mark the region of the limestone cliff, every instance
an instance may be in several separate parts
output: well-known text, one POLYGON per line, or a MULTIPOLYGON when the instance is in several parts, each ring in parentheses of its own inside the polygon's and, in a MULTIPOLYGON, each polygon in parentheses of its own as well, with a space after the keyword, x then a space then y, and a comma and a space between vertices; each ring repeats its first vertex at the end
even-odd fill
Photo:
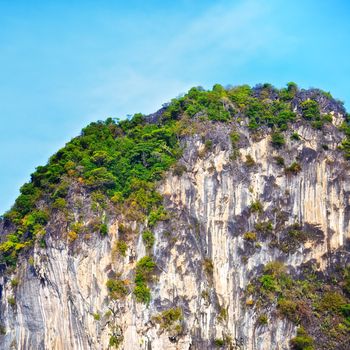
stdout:
MULTIPOLYGON (((349 331, 346 327, 333 337, 325 335, 310 304, 326 292, 320 286, 313 290, 313 295, 321 295, 310 302, 309 306, 311 311, 296 321, 284 314, 279 302, 284 299, 277 286, 264 293, 261 275, 276 276, 263 268, 275 260, 283 264, 286 274, 301 282, 311 270, 318 280, 339 292, 337 265, 346 266, 349 256, 347 241, 350 238, 350 164, 339 147, 345 135, 337 128, 345 117, 345 112, 328 102, 319 101, 322 113, 330 113, 334 121, 317 128, 300 118, 283 132, 285 142, 281 148, 273 143, 270 128, 263 128, 253 133, 244 114, 230 122, 204 120, 198 115, 190 122, 193 130, 182 134, 179 141, 184 152, 157 184, 167 216, 152 226, 154 244, 147 245, 141 234, 148 228, 147 222, 129 216, 110 202, 95 207, 89 190, 77 182, 72 182, 66 197, 69 218, 87 228, 98 218, 104 217, 108 230, 106 236, 87 229, 72 238, 66 213, 54 209, 47 224, 44 242, 38 240, 19 256, 16 269, 3 265, 0 277, 0 349, 288 349, 300 323, 314 339, 314 349, 348 349, 349 331), (141 303, 134 298, 136 263, 146 255, 152 256, 156 265, 148 281, 151 298, 149 303, 141 303), (123 280, 124 297, 113 297, 112 288, 107 287, 108 280, 123 280), (126 242, 125 251, 117 243, 126 242)), ((3 236, 13 230, 13 225, 2 221, 3 236)), ((298 114, 297 101, 293 108, 298 114)))

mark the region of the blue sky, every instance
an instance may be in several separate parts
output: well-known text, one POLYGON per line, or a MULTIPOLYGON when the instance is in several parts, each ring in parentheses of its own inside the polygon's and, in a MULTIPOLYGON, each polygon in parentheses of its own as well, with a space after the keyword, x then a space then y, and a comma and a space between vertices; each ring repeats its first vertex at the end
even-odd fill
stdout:
POLYGON ((38 165, 45 164, 50 155, 79 133, 82 127, 92 121, 109 117, 120 117, 137 112, 149 113, 156 110, 165 102, 194 86, 201 85, 209 89, 214 83, 234 84, 269 82, 279 87, 290 81, 295 81, 302 87, 318 87, 327 90, 350 106, 350 91, 348 87, 350 74, 349 46, 350 22, 350 4, 347 0, 245 1, 166 0, 158 1, 91 1, 87 0, 35 1, 0 0, 0 213, 10 208, 21 186, 38 165))

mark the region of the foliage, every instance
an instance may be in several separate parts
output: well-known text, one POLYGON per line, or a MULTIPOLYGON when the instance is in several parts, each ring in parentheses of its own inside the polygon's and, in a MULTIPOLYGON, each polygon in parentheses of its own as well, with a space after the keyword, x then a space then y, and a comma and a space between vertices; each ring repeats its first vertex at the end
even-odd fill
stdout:
POLYGON ((208 258, 205 258, 203 261, 203 267, 205 272, 210 276, 213 274, 214 267, 212 259, 208 258))
POLYGON ((230 136, 230 139, 232 147, 232 154, 231 158, 234 159, 235 159, 238 157, 239 153, 238 148, 238 144, 240 140, 240 135, 238 132, 234 131, 232 131, 229 136, 230 136))
MULTIPOLYGON (((329 278, 317 276, 311 267, 301 269, 302 273, 298 277, 287 272, 286 267, 280 261, 273 261, 265 265, 261 275, 254 278, 247 286, 245 302, 254 300, 254 306, 260 313, 263 311, 267 314, 275 315, 275 311, 270 308, 277 307, 277 315, 286 318, 298 325, 306 327, 312 331, 312 334, 316 334, 325 342, 337 339, 338 343, 344 341, 350 329, 350 307, 349 298, 345 296, 348 273, 348 267, 337 270, 333 270, 332 274, 329 278)), ((307 335, 304 329, 301 326, 296 337, 291 340, 291 349, 313 349, 313 341, 311 337, 307 335)))
POLYGON ((128 294, 128 290, 126 282, 124 280, 116 279, 109 279, 106 284, 109 295, 111 298, 116 300, 119 299, 123 299, 128 294))
POLYGON ((76 231, 71 230, 71 232, 70 230, 67 234, 67 237, 69 242, 74 242, 78 237, 78 235, 76 231))
POLYGON ((288 174, 296 174, 301 171, 301 166, 298 162, 294 161, 291 165, 285 168, 285 172, 288 174))
POLYGON ((7 300, 10 306, 13 307, 16 305, 16 299, 14 297, 10 296, 7 300))
POLYGON ((124 257, 126 256, 126 252, 128 248, 127 243, 123 240, 118 240, 116 243, 116 250, 124 257))
POLYGON ((288 84, 287 82, 287 88, 283 88, 279 91, 279 95, 280 99, 284 101, 288 101, 292 100, 295 96, 298 90, 298 88, 297 84, 293 82, 289 82, 288 84))
POLYGON ((119 346, 122 342, 124 338, 123 335, 115 334, 114 334, 110 336, 109 343, 109 347, 113 347, 118 348, 119 346))
POLYGON ((56 199, 55 199, 51 206, 53 209, 62 210, 66 208, 67 207, 67 203, 65 199, 60 197, 56 199))
POLYGON ((317 101, 311 99, 307 99, 309 100, 306 100, 301 103, 302 115, 306 120, 311 121, 311 125, 315 128, 318 129, 322 129, 323 125, 328 122, 332 122, 332 116, 327 114, 323 115, 321 114, 319 105, 317 101))
POLYGON ((154 234, 151 231, 147 230, 142 233, 142 238, 145 245, 147 249, 151 249, 153 247, 155 240, 154 234))
POLYGON ((244 240, 249 241, 253 241, 253 242, 257 240, 257 236, 255 232, 245 232, 243 236, 244 240))
POLYGON ((226 321, 227 321, 228 316, 228 312, 226 308, 222 307, 220 307, 218 316, 217 318, 219 322, 224 323, 226 321))
POLYGON ((322 297, 322 298, 318 304, 317 307, 318 310, 328 312, 337 313, 341 312, 342 308, 346 305, 346 301, 345 299, 340 293, 332 291, 327 291, 322 297))
POLYGON ((215 346, 218 347, 223 347, 225 344, 225 340, 220 338, 216 338, 214 341, 215 346))
POLYGON ((282 166, 284 166, 285 165, 284 158, 280 156, 278 156, 274 157, 275 160, 277 165, 282 166))
POLYGON ((269 324, 268 323, 268 318, 266 314, 263 314, 259 315, 259 316, 257 320, 257 324, 261 326, 269 324))
POLYGON ((108 229, 107 225, 103 223, 104 224, 100 224, 99 229, 100 234, 103 236, 107 235, 108 233, 108 229))
POLYGON ((172 308, 165 310, 158 314, 152 317, 153 321, 160 325, 160 329, 173 332, 175 331, 177 332, 181 331, 182 328, 180 323, 178 323, 182 320, 183 316, 181 308, 177 307, 178 308, 172 308))
POLYGON ((135 285, 134 292, 133 292, 135 296, 137 302, 143 303, 148 305, 151 299, 151 295, 150 290, 145 283, 139 283, 135 285))
POLYGON ((345 158, 349 160, 350 160, 350 114, 346 114, 345 116, 345 120, 340 127, 340 130, 344 132, 345 136, 345 138, 344 138, 339 146, 339 148, 343 150, 345 158))
POLYGON ((258 231, 258 232, 266 235, 271 233, 273 230, 273 226, 271 221, 266 221, 262 222, 257 222, 254 227, 255 227, 255 230, 258 231))
MULTIPOLYGON (((126 202, 126 207, 133 213, 140 213, 137 217, 149 215, 152 211, 151 222, 164 219, 164 210, 158 210, 161 198, 155 189, 154 183, 161 178, 163 172, 169 168, 175 161, 180 153, 176 135, 177 125, 176 120, 169 120, 160 124, 146 123, 142 115, 135 115, 132 119, 116 122, 110 118, 103 122, 99 121, 91 124, 82 130, 81 135, 73 139, 49 159, 48 165, 38 167, 31 177, 31 182, 25 184, 21 187, 20 194, 11 210, 4 215, 5 219, 11 221, 17 225, 17 229, 4 245, 0 246, 1 255, 0 260, 10 265, 15 263, 18 252, 25 247, 33 243, 33 236, 45 226, 48 216, 44 221, 37 207, 38 199, 43 199, 47 205, 55 209, 65 209, 67 205, 66 198, 70 184, 74 182, 79 182, 94 194, 99 193, 99 199, 92 200, 101 206, 101 199, 108 197, 113 199, 116 203, 126 202)), ((106 233, 105 227, 101 226, 100 231, 102 235, 106 233)))
POLYGON ((11 285, 14 289, 15 288, 19 285, 19 279, 15 278, 11 280, 11 285))
POLYGON ((230 137, 231 143, 233 148, 236 148, 238 143, 240 139, 240 134, 237 132, 234 131, 230 133, 230 137))
POLYGON ((271 142, 274 147, 278 148, 282 147, 285 143, 284 135, 279 132, 275 132, 270 136, 272 137, 271 142))
POLYGON ((146 283, 149 282, 152 274, 156 266, 155 262, 149 256, 145 256, 138 261, 136 265, 135 278, 135 284, 134 293, 136 301, 144 303, 149 304, 151 298, 150 291, 146 283))
POLYGON ((299 327, 297 331, 297 333, 296 337, 292 338, 290 342, 291 348, 294 350, 313 350, 314 348, 313 343, 314 343, 313 339, 309 336, 308 335, 303 327, 299 327))
POLYGON ((291 135, 291 139, 295 141, 296 141, 300 140, 300 136, 297 132, 293 132, 291 135))
POLYGON ((151 227, 155 226, 156 223, 160 221, 164 221, 169 219, 169 216, 163 206, 160 206, 154 210, 151 211, 148 217, 148 225, 151 227))
POLYGON ((262 203, 258 200, 257 200, 253 202, 252 202, 250 206, 250 211, 253 213, 261 213, 263 209, 263 207, 262 203))
POLYGON ((301 103, 302 113, 303 117, 308 120, 316 120, 320 119, 320 113, 319 106, 317 102, 313 100, 307 100, 301 103))
POLYGON ((295 301, 282 298, 279 300, 278 301, 278 309, 281 315, 282 315, 290 320, 295 322, 297 319, 297 304, 295 301))
POLYGON ((251 167, 255 165, 255 161, 251 155, 249 153, 247 156, 246 154, 246 159, 245 164, 249 167, 251 167))

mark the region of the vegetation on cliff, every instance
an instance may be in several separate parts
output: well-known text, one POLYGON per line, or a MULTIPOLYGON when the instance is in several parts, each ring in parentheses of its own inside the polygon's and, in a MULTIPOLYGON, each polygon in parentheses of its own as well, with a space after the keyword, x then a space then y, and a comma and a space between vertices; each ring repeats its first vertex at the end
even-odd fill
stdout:
MULTIPOLYGON (((270 135, 270 142, 278 156, 273 158, 282 171, 282 176, 295 176, 303 170, 298 158, 286 166, 281 151, 289 144, 296 145, 302 141, 294 126, 300 123, 323 133, 338 114, 343 115, 344 121, 339 127, 344 137, 338 147, 344 151, 345 158, 350 159, 350 117, 345 111, 341 102, 334 100, 329 94, 317 89, 301 90, 293 83, 289 83, 285 88, 277 89, 269 84, 259 85, 253 88, 246 85, 226 88, 216 84, 209 92, 199 87, 190 89, 188 93, 171 101, 155 114, 148 116, 136 113, 132 118, 121 121, 114 119, 92 123, 81 131, 81 135, 73 139, 48 160, 47 165, 38 167, 31 177, 31 181, 21 187, 20 194, 12 208, 3 216, 4 233, 0 238, 0 263, 15 269, 19 254, 27 252, 29 258, 33 244, 38 244, 44 250, 46 245, 46 231, 59 212, 67 222, 67 245, 72 246, 84 234, 100 234, 103 239, 109 238, 108 211, 120 214, 121 219, 118 223, 118 238, 112 252, 122 259, 131 254, 128 245, 129 236, 141 235, 147 255, 137 260, 131 269, 132 275, 131 279, 122 279, 119 274, 109 276, 106 285, 110 301, 121 302, 130 295, 138 302, 148 305, 151 300, 151 290, 158 268, 153 254, 156 237, 154 230, 158 222, 171 219, 171 214, 166 211, 162 197, 156 189, 165 172, 171 169, 174 176, 182 176, 187 170, 184 164, 175 162, 181 157, 184 137, 197 133, 201 125, 229 125, 229 141, 232 148, 231 161, 240 160, 239 148, 242 140, 238 128, 243 128, 251 138, 270 135), (70 202, 71 194, 81 188, 99 217, 89 228, 68 214, 81 204, 70 202), (131 222, 140 224, 137 229, 131 229, 131 222)), ((307 332, 317 320, 322 321, 322 328, 318 334, 332 346, 334 338, 344 339, 350 328, 349 285, 349 269, 339 269, 332 278, 340 285, 335 288, 329 276, 318 276, 315 271, 307 271, 295 276, 287 271, 283 264, 276 262, 266 265, 260 275, 255 276, 248 287, 246 305, 252 308, 260 315, 257 319, 257 326, 262 327, 268 325, 271 310, 276 310, 279 317, 285 318, 299 326, 297 336, 290 342, 294 349, 313 349, 313 339, 307 332)), ((247 212, 258 220, 254 227, 241 233, 245 246, 260 249, 260 240, 263 236, 265 244, 269 240, 269 248, 278 250, 284 254, 294 253, 306 241, 316 241, 318 237, 313 237, 297 223, 280 232, 276 231, 271 221, 261 220, 267 205, 256 197, 247 208, 247 212)), ((182 311, 178 308, 170 308, 152 319, 160 325, 160 329, 175 334, 182 332, 182 311)), ((202 268, 207 278, 212 280, 215 267, 210 257, 203 257, 202 268)), ((202 139, 203 147, 198 153, 198 158, 204 158, 215 145, 212 140, 202 139)), ((254 169, 259 161, 248 153, 241 163, 244 169, 254 169)), ((115 346, 119 338, 115 334, 111 338, 111 344, 115 346)), ((215 342, 217 346, 229 340, 218 338, 215 342)), ((11 299, 10 304, 15 306, 15 299, 11 299)), ((276 215, 281 214, 276 207, 276 215)), ((327 144, 322 149, 327 150, 327 144)))
MULTIPOLYGON (((324 124, 333 121, 329 111, 334 108, 344 113, 345 121, 341 128, 346 136, 340 146, 344 150, 346 158, 350 158, 350 118, 343 109, 342 104, 321 90, 299 90, 295 83, 288 83, 286 88, 278 89, 269 84, 259 85, 253 88, 247 85, 224 88, 218 84, 208 91, 198 87, 190 89, 184 96, 174 99, 162 109, 158 115, 147 117, 141 114, 136 114, 130 119, 120 121, 109 118, 105 121, 94 122, 82 130, 81 135, 73 139, 48 160, 47 165, 38 167, 31 177, 31 181, 23 185, 13 207, 4 215, 5 223, 13 223, 12 228, 6 239, 2 238, 0 248, 0 260, 8 265, 15 265, 18 253, 26 247, 31 247, 35 240, 43 240, 45 227, 53 210, 65 210, 67 204, 65 199, 73 182, 77 182, 97 197, 105 197, 115 204, 121 203, 132 212, 137 212, 136 219, 149 216, 150 225, 165 215, 160 207, 162 199, 155 190, 155 183, 170 166, 174 164, 181 154, 178 138, 189 130, 189 121, 196 119, 208 119, 215 122, 246 122, 249 129, 253 132, 263 128, 270 128, 272 132, 272 143, 277 147, 283 147, 284 141, 283 131, 287 129, 288 124, 301 118, 320 130, 324 124), (331 108, 320 107, 325 99, 329 102, 331 108)), ((101 233, 106 232, 106 228, 101 226, 101 233)), ((238 141, 233 134, 234 142, 238 141)))

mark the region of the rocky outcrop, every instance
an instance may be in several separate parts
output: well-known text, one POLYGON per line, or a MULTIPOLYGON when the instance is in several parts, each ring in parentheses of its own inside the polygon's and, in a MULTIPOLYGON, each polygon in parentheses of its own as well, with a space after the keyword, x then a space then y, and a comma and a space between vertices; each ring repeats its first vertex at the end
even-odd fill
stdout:
MULTIPOLYGON (((48 225, 44 248, 38 242, 30 255, 21 256, 17 271, 3 273, 0 282, 1 313, 0 318, 3 333, 0 337, 0 349, 105 349, 112 347, 111 338, 120 342, 120 348, 152 350, 169 349, 212 349, 223 339, 230 339, 231 348, 256 350, 289 349, 289 340, 296 334, 296 325, 274 313, 269 314, 265 325, 258 322, 259 314, 245 295, 246 287, 268 262, 282 260, 291 272, 297 272, 301 265, 311 263, 324 272, 331 264, 333 254, 344 247, 350 236, 349 222, 350 212, 350 178, 349 165, 337 148, 343 137, 334 125, 328 123, 321 132, 301 121, 294 123, 293 130, 286 131, 286 145, 279 149, 272 146, 270 133, 262 131, 252 135, 243 122, 230 124, 203 122, 199 131, 182 139, 184 153, 178 163, 183 173, 169 171, 158 186, 170 218, 154 227, 155 243, 151 250, 157 267, 150 285, 152 298, 149 305, 137 303, 132 292, 136 261, 148 253, 141 236, 143 226, 107 209, 100 209, 99 215, 108 215, 108 235, 104 237, 84 233, 73 241, 67 238, 67 229, 59 212, 53 216, 48 225), (182 315, 176 332, 160 326, 153 316, 172 308, 180 308, 182 315), (127 281, 128 291, 126 299, 116 300, 110 298, 106 285, 107 279, 116 277, 127 281), (305 242, 288 242, 284 234, 286 229, 296 224, 309 233, 305 242), (275 235, 267 237, 259 233, 254 240, 245 239, 244 233, 255 231, 256 223, 271 222, 275 235), (126 225, 133 234, 127 238, 128 248, 125 258, 114 248, 126 225), (233 147, 229 137, 233 131, 239 134, 239 142, 233 147), (300 140, 291 140, 292 131, 300 134, 300 140)), ((73 216, 80 217, 87 228, 97 214, 92 211, 89 195, 81 189, 72 188, 69 195, 70 206, 73 216)), ((340 110, 332 115, 341 120, 340 110)))

